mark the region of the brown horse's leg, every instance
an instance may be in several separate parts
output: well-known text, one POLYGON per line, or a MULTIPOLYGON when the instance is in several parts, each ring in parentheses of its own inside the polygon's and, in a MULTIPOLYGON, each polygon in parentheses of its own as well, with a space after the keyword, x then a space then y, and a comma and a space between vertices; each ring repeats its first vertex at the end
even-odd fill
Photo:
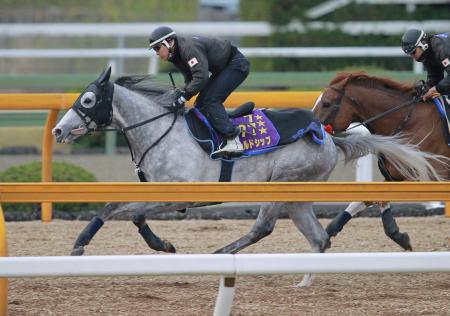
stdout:
POLYGON ((404 249, 408 251, 412 251, 412 247, 410 243, 410 239, 408 234, 406 232, 402 233, 400 232, 392 213, 389 202, 383 211, 381 204, 380 207, 382 210, 382 215, 381 215, 385 233, 387 236, 404 249))
POLYGON ((326 228, 326 232, 328 233, 329 237, 333 237, 337 235, 341 231, 348 221, 350 221, 352 218, 354 216, 365 209, 373 203, 370 202, 351 202, 344 211, 342 211, 328 224, 326 228))

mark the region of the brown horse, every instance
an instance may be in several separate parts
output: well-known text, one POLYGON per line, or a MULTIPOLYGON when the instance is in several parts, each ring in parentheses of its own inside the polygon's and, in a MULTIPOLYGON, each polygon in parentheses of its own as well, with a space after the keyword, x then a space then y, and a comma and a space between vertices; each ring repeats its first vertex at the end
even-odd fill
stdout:
MULTIPOLYGON (((401 135, 421 150, 442 156, 442 163, 431 162, 439 172, 438 181, 448 181, 450 177, 450 170, 449 166, 450 148, 447 144, 444 132, 444 125, 439 113, 433 102, 422 102, 419 98, 415 98, 414 84, 401 84, 388 79, 369 76, 361 72, 355 73, 339 73, 325 89, 316 102, 313 111, 324 125, 329 125, 334 132, 346 131, 351 123, 359 122, 367 128, 372 134, 387 135, 401 135)), ((378 204, 382 213, 382 219, 386 235, 406 250, 412 250, 408 234, 400 232, 391 211, 389 202, 352 202, 345 211, 339 213, 328 226, 326 230, 330 237, 335 236, 354 215, 371 205, 378 204)), ((414 180, 403 178, 396 168, 385 161, 384 157, 379 156, 378 165, 386 181, 402 181, 414 180)))

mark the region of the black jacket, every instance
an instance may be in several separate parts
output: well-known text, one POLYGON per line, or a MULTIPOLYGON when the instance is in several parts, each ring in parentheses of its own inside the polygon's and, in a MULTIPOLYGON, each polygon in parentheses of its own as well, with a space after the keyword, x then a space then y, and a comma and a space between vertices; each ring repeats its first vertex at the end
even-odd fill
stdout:
POLYGON ((436 86, 436 90, 442 95, 450 95, 450 33, 444 33, 431 36, 429 43, 429 48, 424 53, 425 55, 423 61, 422 61, 427 71, 427 85, 430 87, 436 86), (444 78, 446 71, 447 75, 444 78))
POLYGON ((213 76, 221 72, 233 57, 237 50, 229 41, 197 36, 189 38, 177 36, 174 57, 170 60, 184 76, 185 84, 185 93, 184 97, 188 100, 197 93, 199 93, 209 80, 209 72, 213 76))

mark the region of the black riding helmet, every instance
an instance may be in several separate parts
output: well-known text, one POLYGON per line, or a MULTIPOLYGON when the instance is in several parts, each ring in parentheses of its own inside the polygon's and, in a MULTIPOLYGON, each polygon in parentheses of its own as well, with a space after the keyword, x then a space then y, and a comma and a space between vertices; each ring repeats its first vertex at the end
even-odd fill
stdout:
POLYGON ((149 49, 155 48, 167 39, 176 37, 176 34, 174 30, 169 27, 165 26, 161 26, 157 28, 151 33, 151 34, 149 38, 149 49))
POLYGON ((410 55, 414 53, 416 48, 419 47, 423 49, 424 51, 428 49, 428 45, 426 42, 426 34, 424 31, 417 29, 408 29, 403 35, 401 41, 402 50, 407 54, 410 55))

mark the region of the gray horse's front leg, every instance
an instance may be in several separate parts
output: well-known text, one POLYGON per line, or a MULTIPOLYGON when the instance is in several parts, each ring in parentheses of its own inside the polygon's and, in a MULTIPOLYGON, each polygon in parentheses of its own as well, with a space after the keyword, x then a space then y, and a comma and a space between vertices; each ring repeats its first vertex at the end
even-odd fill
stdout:
POLYGON ((213 253, 236 253, 250 245, 255 243, 261 239, 272 233, 280 212, 280 203, 270 203, 262 205, 255 223, 251 229, 249 233, 239 239, 220 249, 219 249, 213 253))
POLYGON ((145 241, 150 248, 157 251, 162 251, 175 254, 176 250, 172 243, 168 241, 162 239, 155 234, 150 228, 146 222, 145 212, 157 213, 164 212, 173 211, 177 211, 191 207, 196 207, 205 206, 213 203, 165 203, 153 204, 153 203, 148 205, 146 210, 142 209, 135 213, 133 217, 133 223, 138 227, 138 231, 145 241))
POLYGON ((133 218, 133 222, 138 228, 138 232, 143 238, 146 242, 149 247, 157 251, 162 251, 170 253, 175 253, 176 251, 175 247, 169 242, 160 238, 154 234, 146 222, 145 215, 142 213, 136 214, 133 218))
POLYGON ((125 203, 107 203, 104 208, 99 211, 97 215, 92 218, 90 222, 82 231, 79 235, 75 243, 71 252, 71 256, 80 256, 84 254, 84 247, 89 244, 89 243, 98 231, 103 226, 104 222, 113 216, 125 203))

